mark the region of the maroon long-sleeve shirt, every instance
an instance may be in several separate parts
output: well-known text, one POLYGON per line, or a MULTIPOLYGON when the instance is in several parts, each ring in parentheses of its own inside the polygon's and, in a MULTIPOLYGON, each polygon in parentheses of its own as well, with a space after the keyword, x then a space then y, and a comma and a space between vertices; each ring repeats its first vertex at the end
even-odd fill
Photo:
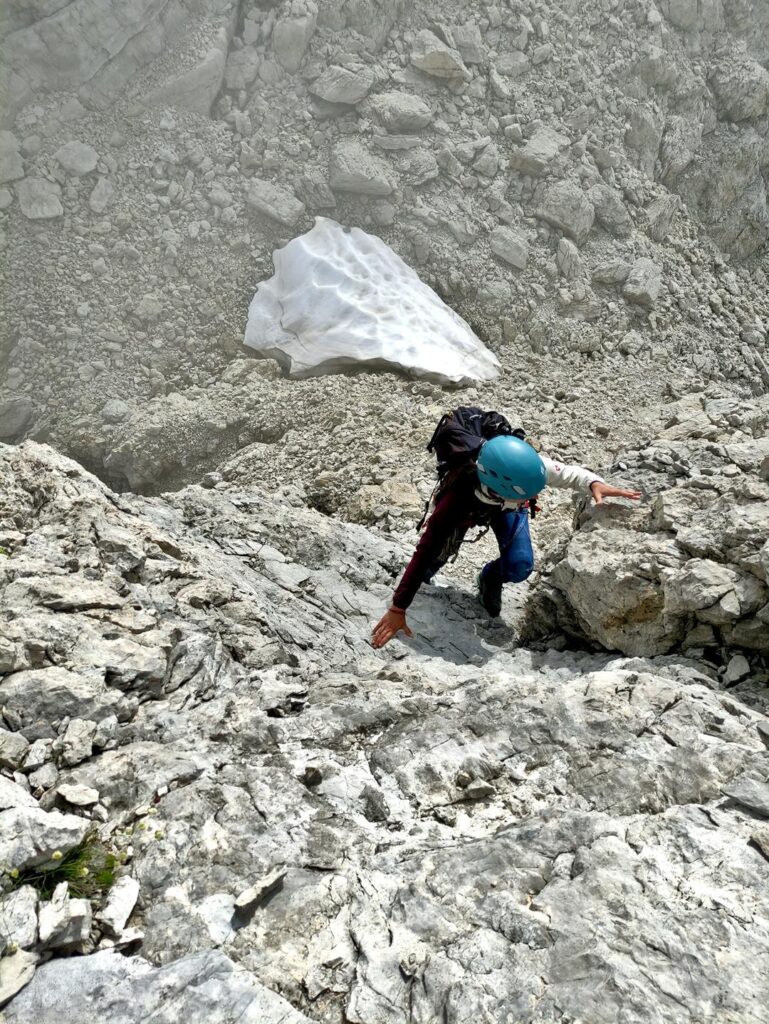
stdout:
POLYGON ((495 507, 480 502, 475 496, 476 476, 472 473, 452 484, 437 500, 433 511, 428 520, 411 559, 394 593, 393 606, 402 609, 408 608, 428 572, 436 563, 446 561, 456 550, 469 527, 488 524, 495 507))

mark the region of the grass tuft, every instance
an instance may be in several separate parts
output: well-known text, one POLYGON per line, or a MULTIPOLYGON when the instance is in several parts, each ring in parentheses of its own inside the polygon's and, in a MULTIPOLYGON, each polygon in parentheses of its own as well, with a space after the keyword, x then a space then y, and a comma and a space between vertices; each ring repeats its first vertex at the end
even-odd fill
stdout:
POLYGON ((117 856, 100 839, 96 830, 91 830, 78 845, 65 853, 56 852, 48 864, 26 869, 3 872, 2 887, 7 893, 26 885, 31 885, 36 889, 41 899, 49 900, 58 884, 66 880, 69 884, 69 894, 74 898, 97 899, 113 885, 119 861, 117 856))

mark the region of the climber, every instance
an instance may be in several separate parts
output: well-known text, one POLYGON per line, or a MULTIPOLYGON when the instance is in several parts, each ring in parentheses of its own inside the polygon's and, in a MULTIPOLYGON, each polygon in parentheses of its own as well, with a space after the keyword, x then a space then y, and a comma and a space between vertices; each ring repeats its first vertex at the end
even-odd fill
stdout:
POLYGON ((524 581, 533 571, 534 561, 529 528, 529 505, 546 485, 571 488, 581 493, 589 493, 596 504, 601 504, 606 497, 640 498, 640 491, 619 488, 608 484, 597 475, 579 466, 564 464, 540 455, 521 436, 495 436, 482 443, 477 456, 455 472, 447 474, 438 486, 433 510, 427 521, 415 551, 394 593, 392 604, 373 630, 372 639, 374 648, 382 647, 401 631, 411 638, 412 633, 406 622, 406 611, 422 583, 428 582, 458 550, 470 526, 491 527, 499 546, 499 557, 483 566, 478 578, 479 600, 491 618, 500 616, 503 583, 524 581))

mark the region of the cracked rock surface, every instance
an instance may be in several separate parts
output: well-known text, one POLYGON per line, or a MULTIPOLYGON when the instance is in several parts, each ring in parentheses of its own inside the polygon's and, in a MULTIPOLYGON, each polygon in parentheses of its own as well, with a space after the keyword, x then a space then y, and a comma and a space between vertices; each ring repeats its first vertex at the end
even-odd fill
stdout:
MULTIPOLYGON (((769 991, 769 886, 760 830, 767 805, 769 720, 753 693, 763 677, 747 662, 728 683, 697 653, 650 657, 518 648, 512 626, 483 619, 471 593, 445 582, 426 587, 413 609, 414 641, 374 652, 367 641, 370 622, 403 562, 406 550, 385 535, 321 515, 289 488, 276 496, 226 481, 155 498, 119 495, 51 448, 30 443, 0 449, 3 582, 0 613, 11 647, 0 689, 7 731, 47 750, 48 776, 35 776, 24 761, 5 783, 7 814, 29 814, 28 834, 66 848, 78 840, 58 835, 57 793, 98 792, 67 815, 127 850, 122 879, 85 936, 76 899, 57 909, 67 940, 93 955, 45 962, 5 1009, 7 1022, 172 1019, 285 1022, 528 1021, 760 1021, 769 991), (73 764, 64 742, 74 722, 91 723, 89 745, 73 764), (21 676, 39 697, 23 710, 5 702, 21 676), (131 958, 110 951, 122 930, 141 947, 131 958), (57 687, 75 702, 65 707, 46 696, 57 687)), ((36 905, 13 895, 22 941, 42 958, 51 924, 40 909, 40 939, 29 926, 36 905)))
MULTIPOLYGON (((767 0, 483 0, 6 0, 0 18, 0 438, 0 1019, 9 1024, 170 1023, 279 1024, 764 1024, 769 1003, 769 406, 769 72, 767 0), (380 367, 289 381, 273 358, 255 358, 243 344, 250 298, 276 272, 272 255, 308 232, 318 217, 379 237, 483 342, 500 371, 496 379, 450 387, 380 367), (440 415, 460 403, 501 410, 545 453, 643 491, 642 501, 587 508, 570 494, 546 492, 533 532, 539 575, 505 591, 501 618, 485 618, 472 591, 479 567, 496 550, 489 538, 465 547, 409 610, 414 639, 374 652, 368 638, 407 559, 435 469, 424 448, 440 415), (90 890, 77 867, 88 848, 115 856, 115 877, 90 890)), ((376 303, 365 263, 353 273, 356 308, 376 303)))

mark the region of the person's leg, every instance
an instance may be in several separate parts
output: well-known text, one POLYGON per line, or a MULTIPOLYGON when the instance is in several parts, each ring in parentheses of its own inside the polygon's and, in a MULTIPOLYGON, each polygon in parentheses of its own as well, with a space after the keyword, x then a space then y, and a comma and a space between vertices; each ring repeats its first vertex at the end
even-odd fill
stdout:
POLYGON ((501 515, 498 529, 492 524, 500 549, 499 570, 503 583, 511 582, 516 583, 525 581, 534 570, 534 558, 529 526, 529 517, 528 508, 518 512, 506 512, 501 515))
POLYGON ((482 604, 493 618, 501 613, 501 597, 503 584, 507 582, 523 582, 533 571, 534 563, 527 509, 520 512, 508 511, 499 512, 492 518, 491 525, 499 546, 500 556, 485 565, 479 577, 479 593, 482 604))

